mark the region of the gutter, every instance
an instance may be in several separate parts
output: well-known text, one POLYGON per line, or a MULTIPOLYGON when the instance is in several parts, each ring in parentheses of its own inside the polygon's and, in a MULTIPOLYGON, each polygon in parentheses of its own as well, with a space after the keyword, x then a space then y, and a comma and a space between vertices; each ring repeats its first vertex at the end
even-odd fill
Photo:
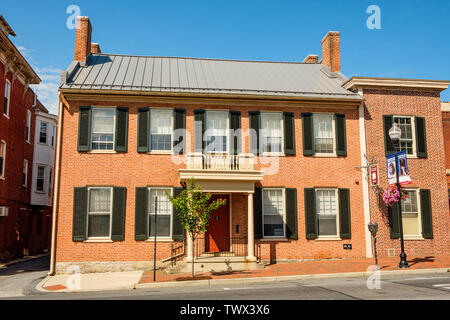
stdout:
POLYGON ((62 137, 63 103, 61 100, 61 93, 58 93, 59 101, 58 124, 56 155, 55 172, 54 187, 53 204, 52 227, 51 254, 50 257, 50 270, 48 274, 50 276, 55 275, 55 266, 56 262, 55 258, 56 252, 56 243, 57 221, 58 204, 59 194, 60 175, 61 149, 62 143, 61 135, 62 137))

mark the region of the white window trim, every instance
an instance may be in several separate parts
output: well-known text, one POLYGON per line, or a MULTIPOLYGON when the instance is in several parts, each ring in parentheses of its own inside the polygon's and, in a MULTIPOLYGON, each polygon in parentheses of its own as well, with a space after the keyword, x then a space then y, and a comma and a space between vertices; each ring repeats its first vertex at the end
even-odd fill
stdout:
MULTIPOLYGON (((341 240, 340 233, 340 222, 339 201, 339 193, 337 188, 315 188, 315 196, 317 200, 317 191, 333 191, 335 192, 336 202, 336 235, 321 235, 319 234, 319 230, 317 228, 317 236, 318 236, 316 240, 341 240)), ((316 223, 318 223, 318 217, 317 206, 316 209, 316 223)))
MULTIPOLYGON (((93 116, 93 114, 95 109, 113 109, 114 111, 113 133, 113 137, 112 142, 113 140, 112 146, 112 150, 108 150, 92 149, 92 144, 93 146, 92 137, 94 133, 91 129, 90 138, 90 149, 89 153, 116 153, 115 148, 116 127, 116 107, 93 107, 90 121, 92 126, 94 114, 93 116)), ((101 132, 95 132, 96 134, 100 133, 101 135, 101 132)), ((109 133, 104 133, 107 134, 111 134, 109 133)))
POLYGON ((30 110, 27 110, 27 119, 26 128, 28 128, 27 133, 26 140, 24 140, 28 143, 30 143, 31 133, 31 122, 32 114, 30 110))
POLYGON ((151 147, 151 139, 152 135, 151 131, 151 127, 150 125, 149 139, 150 151, 147 153, 152 154, 172 154, 173 152, 173 141, 174 121, 174 114, 173 109, 165 108, 150 108, 150 121, 151 123, 152 115, 153 111, 158 111, 162 110, 171 111, 171 137, 170 142, 171 140, 171 146, 170 150, 153 150, 151 147))
POLYGON ((45 179, 47 166, 42 164, 37 164, 36 177, 35 193, 43 194, 47 193, 45 191, 45 179), (39 168, 44 168, 44 175, 42 179, 43 181, 43 189, 42 191, 37 189, 38 185, 37 180, 38 182, 39 174, 39 168))
MULTIPOLYGON (((10 104, 11 96, 11 82, 7 79, 5 79, 5 86, 6 88, 6 83, 8 83, 8 89, 7 96, 8 100, 7 107, 6 109, 7 113, 4 113, 4 109, 3 108, 3 112, 2 110, 3 115, 9 119, 10 104)), ((2 104, 3 106, 5 96, 3 98, 2 104)), ((4 106, 2 107, 4 108, 4 106)))
POLYGON ((262 191, 262 233, 263 239, 286 239, 286 205, 285 188, 263 188, 262 191), (269 190, 282 191, 283 207, 283 236, 265 236, 264 231, 264 219, 265 215, 264 208, 264 191, 268 191, 269 190))
POLYGON ((49 123, 45 121, 42 121, 42 119, 39 123, 39 133, 37 141, 38 144, 43 145, 48 145, 48 141, 49 123), (46 142, 44 143, 40 141, 41 130, 41 126, 44 122, 46 125, 46 142))
POLYGON ((28 169, 29 163, 27 159, 24 159, 24 163, 23 174, 25 174, 25 180, 24 184, 22 184, 23 187, 27 187, 28 175, 28 169))
POLYGON ((205 127, 206 125, 205 132, 205 137, 204 135, 203 139, 205 142, 205 148, 206 154, 211 155, 218 154, 227 155, 231 154, 230 149, 230 143, 231 145, 230 136, 230 111, 225 109, 221 109, 217 110, 218 109, 214 109, 210 110, 206 110, 205 113, 205 127), (209 113, 213 113, 216 112, 227 113, 227 130, 226 128, 227 133, 226 138, 227 138, 227 142, 226 151, 207 151, 207 138, 206 131, 208 130, 207 125, 208 112, 209 113))
MULTIPOLYGON (((113 188, 111 187, 88 187, 87 205, 87 209, 86 230, 86 236, 87 242, 98 242, 97 240, 103 241, 106 240, 111 240, 112 228, 112 223, 113 215, 112 217, 113 205, 113 195, 114 197, 113 188), (91 214, 89 210, 90 206, 90 190, 92 190, 93 189, 109 189, 110 191, 110 209, 109 216, 110 214, 109 236, 107 237, 90 237, 88 236, 89 232, 89 218, 90 214, 91 214)), ((101 213, 93 213, 93 215, 97 214, 98 215, 107 215, 107 213, 103 212, 101 213)))
POLYGON ((0 176, 0 179, 4 180, 5 179, 6 161, 6 153, 7 145, 6 141, 2 140, 0 142, 0 148, 3 148, 2 153, 3 160, 2 173, 0 176))
MULTIPOLYGON (((280 115, 280 118, 281 142, 280 146, 281 150, 280 152, 267 152, 263 151, 261 156, 283 156, 285 155, 284 150, 284 139, 285 141, 284 132, 284 128, 283 113, 281 112, 272 111, 268 111, 266 112, 260 112, 261 120, 261 124, 262 122, 262 118, 263 114, 275 114, 280 115)), ((261 128, 260 144, 260 148, 263 149, 263 139, 262 131, 263 129, 261 128)))
POLYGON ((315 140, 314 129, 313 132, 314 152, 314 157, 337 157, 336 148, 336 141, 337 139, 336 134, 335 121, 336 121, 335 117, 333 113, 318 112, 314 112, 316 113, 313 113, 313 126, 314 124, 314 116, 317 115, 331 115, 332 121, 333 144, 333 153, 324 153, 316 152, 315 149, 315 140))
MULTIPOLYGON (((149 211, 150 207, 151 199, 151 190, 170 190, 170 195, 173 196, 173 188, 171 187, 149 187, 148 190, 148 199, 149 205, 147 209, 148 220, 147 227, 148 241, 154 241, 155 237, 150 235, 150 217, 154 215, 154 214, 149 211)), ((171 202, 170 205, 171 209, 170 214, 161 214, 166 216, 170 216, 170 235, 168 236, 156 236, 157 241, 165 241, 172 240, 173 215, 173 205, 171 202)), ((157 213, 158 217, 160 214, 157 213)))
MULTIPOLYGON (((405 235, 404 233, 404 239, 407 240, 424 240, 422 232, 422 219, 420 193, 420 189, 418 188, 405 188, 405 191, 409 192, 411 191, 415 191, 417 196, 417 200, 418 218, 418 228, 419 234, 417 235, 405 235)), ((403 218, 403 210, 402 212, 402 220, 403 218)), ((402 227, 403 225, 403 220, 402 222, 402 227)))
POLYGON ((416 141, 415 119, 415 116, 403 115, 393 115, 393 122, 395 122, 395 118, 410 118, 411 120, 412 139, 413 154, 407 155, 407 158, 417 158, 416 141))

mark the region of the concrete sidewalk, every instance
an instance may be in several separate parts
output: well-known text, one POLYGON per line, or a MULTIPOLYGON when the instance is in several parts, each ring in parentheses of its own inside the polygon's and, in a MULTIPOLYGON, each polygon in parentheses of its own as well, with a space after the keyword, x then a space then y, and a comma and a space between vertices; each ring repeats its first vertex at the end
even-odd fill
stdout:
MULTIPOLYGON (((202 276, 203 280, 186 280, 191 274, 167 274, 162 271, 157 271, 157 282, 153 282, 153 271, 140 271, 105 273, 73 275, 59 275, 48 277, 39 283, 36 289, 45 292, 53 291, 60 292, 72 292, 133 289, 140 288, 155 288, 189 286, 202 286, 250 282, 278 281, 299 280, 313 278, 360 277, 368 277, 373 275, 373 269, 374 259, 345 259, 319 260, 290 263, 283 263, 268 265, 265 269, 248 271, 211 272, 207 273, 196 273, 197 278, 202 276)), ((398 269, 399 257, 383 258, 379 260, 380 275, 431 273, 439 273, 450 272, 450 256, 427 256, 425 257, 415 257, 408 259, 410 269, 398 269)))

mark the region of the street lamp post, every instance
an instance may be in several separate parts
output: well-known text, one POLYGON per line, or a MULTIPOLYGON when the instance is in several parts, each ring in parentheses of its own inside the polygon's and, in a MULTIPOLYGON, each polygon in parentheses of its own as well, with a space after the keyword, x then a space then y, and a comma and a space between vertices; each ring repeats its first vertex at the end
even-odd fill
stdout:
MULTIPOLYGON (((398 192, 400 192, 399 171, 397 167, 398 165, 398 157, 397 153, 400 149, 399 145, 399 141, 401 136, 401 130, 395 122, 394 122, 392 127, 389 130, 389 136, 395 149, 395 156, 396 178, 396 184, 398 192)), ((400 197, 398 207, 399 205, 399 224, 400 232, 401 248, 399 268, 409 268, 406 258, 407 257, 404 248, 403 225, 402 218, 402 214, 401 199, 400 197)))

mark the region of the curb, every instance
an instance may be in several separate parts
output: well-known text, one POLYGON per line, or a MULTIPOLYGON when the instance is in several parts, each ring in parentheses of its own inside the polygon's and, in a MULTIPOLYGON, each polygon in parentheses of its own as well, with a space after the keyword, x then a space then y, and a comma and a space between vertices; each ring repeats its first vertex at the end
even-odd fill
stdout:
MULTIPOLYGON (((191 281, 181 281, 183 282, 175 281, 151 283, 139 283, 135 284, 134 289, 159 288, 182 287, 200 286, 204 285, 209 286, 224 284, 243 283, 252 283, 276 281, 283 281, 328 278, 353 277, 368 277, 374 274, 371 272, 364 271, 362 272, 334 273, 324 274, 311 274, 299 275, 277 276, 246 278, 219 279, 191 281)), ((435 273, 445 273, 450 272, 450 268, 434 268, 430 269, 395 270, 380 271, 381 276, 386 275, 412 274, 435 273)))
POLYGON ((0 263, 0 268, 6 267, 23 262, 24 262, 36 259, 50 255, 50 253, 45 253, 43 254, 42 254, 21 258, 14 260, 1 264, 0 263))

